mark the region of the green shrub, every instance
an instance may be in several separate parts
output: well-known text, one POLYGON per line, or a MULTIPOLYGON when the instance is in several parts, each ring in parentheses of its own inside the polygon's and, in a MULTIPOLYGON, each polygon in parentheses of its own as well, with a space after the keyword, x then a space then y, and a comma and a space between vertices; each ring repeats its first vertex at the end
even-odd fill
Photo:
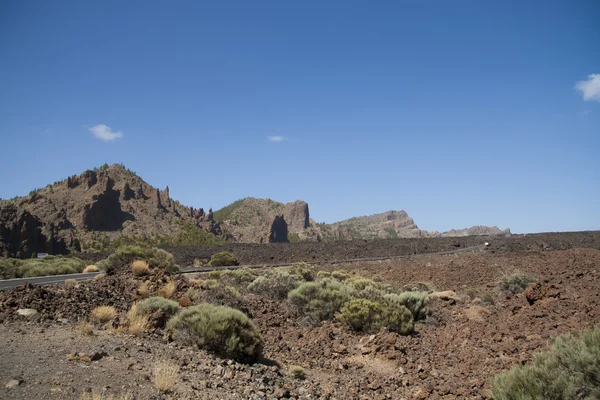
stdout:
POLYGON ((344 304, 352 298, 355 292, 352 288, 334 279, 326 278, 315 282, 305 282, 288 294, 288 299, 301 313, 315 317, 321 320, 333 319, 336 313, 341 309, 344 304))
POLYGON ((414 331, 414 320, 413 315, 409 309, 402 305, 397 303, 386 303, 384 307, 383 325, 391 332, 396 332, 402 335, 406 335, 414 331))
POLYGON ((215 305, 225 306, 238 309, 244 311, 246 310, 244 302, 241 295, 237 289, 231 286, 216 282, 216 281, 207 280, 204 283, 202 290, 190 288, 186 294, 193 303, 209 303, 215 305))
POLYGON ((316 275, 316 279, 331 278, 331 272, 327 271, 318 271, 316 275))
POLYGON ((254 362, 261 353, 263 341, 262 337, 258 329, 248 317, 238 310, 226 307, 204 303, 199 305, 186 308, 168 322, 167 327, 172 332, 175 339, 189 344, 195 344, 200 348, 213 352, 222 357, 227 357, 244 362, 254 362))
POLYGON ((4 259, 0 258, 0 278, 5 279, 23 278, 43 276, 81 273, 88 263, 75 257, 51 256, 47 256, 39 259, 4 259))
POLYGON ((356 296, 358 298, 382 302, 384 295, 388 293, 387 291, 376 286, 368 285, 362 290, 357 293, 356 296))
POLYGON ((248 290, 253 293, 275 300, 287 298, 288 294, 291 290, 295 289, 298 283, 295 278, 286 271, 275 270, 267 273, 267 274, 257 277, 253 282, 248 285, 248 290))
POLYGON ((257 276, 256 272, 249 268, 240 268, 242 269, 229 270, 221 271, 219 278, 228 282, 232 284, 239 285, 246 285, 253 281, 257 276))
POLYGON ((346 303, 341 310, 341 312, 337 317, 338 320, 349 326, 352 330, 360 332, 372 332, 377 331, 381 328, 383 313, 383 307, 379 302, 363 299, 355 299, 346 303))
POLYGON ((345 281, 345 280, 350 278, 350 275, 343 271, 335 271, 331 273, 331 277, 334 279, 341 281, 345 281))
POLYGON ((521 272, 516 273, 503 276, 500 281, 500 286, 501 290, 507 293, 513 294, 518 294, 524 291, 530 284, 536 280, 534 278, 521 272))
POLYGON ((163 297, 158 296, 154 296, 137 303, 135 310, 135 315, 148 315, 158 310, 163 311, 166 315, 171 316, 176 314, 181 308, 177 302, 172 300, 167 299, 163 297))
POLYGON ((302 262, 291 265, 292 266, 285 269, 291 275, 295 277, 297 281, 314 281, 316 276, 314 266, 303 262, 302 262))
POLYGON ((98 265, 105 269, 108 274, 114 274, 117 270, 126 266, 128 268, 131 263, 136 260, 143 260, 147 261, 150 267, 153 268, 162 269, 169 273, 174 273, 178 271, 178 267, 175 263, 172 255, 164 250, 156 248, 145 248, 137 246, 129 245, 119 248, 105 260, 101 261, 98 265))
POLYGON ((362 277, 353 277, 345 280, 346 284, 352 287, 357 291, 361 291, 365 289, 365 288, 369 286, 378 287, 378 284, 374 281, 370 279, 362 277))
POLYGON ((415 321, 425 319, 427 315, 426 311, 426 307, 428 300, 428 294, 425 292, 403 292, 399 294, 390 293, 383 296, 384 301, 390 305, 401 305, 407 308, 411 313, 415 321))
POLYGON ((535 353, 531 364, 525 366, 519 365, 508 371, 502 372, 494 377, 491 384, 492 395, 495 400, 532 400, 542 399, 555 400, 578 399, 600 399, 600 327, 598 326, 583 333, 581 337, 577 339, 571 335, 563 335, 555 338, 550 351, 535 353))
POLYGON ((223 251, 213 254, 210 259, 207 265, 212 267, 223 266, 235 266, 240 264, 237 258, 233 253, 223 251))

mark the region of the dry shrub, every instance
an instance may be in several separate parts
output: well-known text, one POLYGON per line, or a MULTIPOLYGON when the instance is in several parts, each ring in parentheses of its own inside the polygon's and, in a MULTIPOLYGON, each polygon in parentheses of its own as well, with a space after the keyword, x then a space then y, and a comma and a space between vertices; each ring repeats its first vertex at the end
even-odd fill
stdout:
POLYGON ((167 283, 162 287, 157 290, 157 295, 161 297, 167 298, 171 298, 175 293, 177 288, 175 282, 171 281, 167 283))
POLYGON ((306 378, 306 373, 303 367, 295 365, 291 365, 288 370, 290 374, 294 379, 303 380, 306 378))
POLYGON ((99 272, 99 268, 97 266, 93 265, 87 265, 83 271, 83 273, 86 273, 99 272))
POLYGON ((154 364, 152 372, 152 380, 157 390, 162 393, 171 391, 175 386, 178 382, 179 366, 167 360, 163 360, 158 362, 154 364))
POLYGON ((183 296, 178 302, 181 307, 188 307, 192 305, 192 302, 189 296, 183 296))
POLYGON ((141 283, 137 290, 137 294, 141 297, 143 298, 147 298, 148 297, 150 293, 148 285, 145 283, 141 283))
POLYGON ((92 324, 86 321, 83 321, 77 325, 77 329, 83 334, 87 336, 92 336, 94 333, 94 328, 92 324))
POLYGON ((149 266, 148 262, 144 260, 135 260, 131 263, 131 267, 132 273, 136 276, 141 276, 146 275, 148 274, 150 269, 149 266))
POLYGON ((74 279, 68 279, 64 281, 64 285, 68 287, 77 285, 77 281, 74 279))
POLYGON ((147 315, 139 315, 134 313, 130 313, 128 325, 128 333, 135 336, 138 336, 147 331, 150 325, 149 320, 147 315))
POLYGON ((99 280, 104 278, 107 275, 103 273, 102 273, 97 275, 93 278, 96 280, 99 280))
POLYGON ((100 306, 92 310, 89 317, 92 322, 99 323, 104 323, 108 322, 112 320, 117 316, 117 312, 115 308, 111 306, 100 306))

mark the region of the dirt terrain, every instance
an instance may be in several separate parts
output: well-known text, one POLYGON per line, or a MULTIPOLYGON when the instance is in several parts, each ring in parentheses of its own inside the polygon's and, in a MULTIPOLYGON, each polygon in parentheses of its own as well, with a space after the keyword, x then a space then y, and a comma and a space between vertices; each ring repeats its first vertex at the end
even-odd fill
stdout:
MULTIPOLYGON (((408 337, 384 331, 371 335, 352 332, 339 323, 327 322, 313 327, 284 300, 277 302, 243 292, 244 306, 264 337, 264 361, 250 366, 218 358, 204 351, 171 342, 159 328, 137 337, 111 330, 98 329, 95 336, 84 336, 75 326, 94 306, 112 304, 122 313, 137 299, 138 278, 123 273, 76 285, 41 288, 24 287, 0 294, 0 368, 1 398, 20 399, 42 398, 71 399, 93 389, 116 395, 130 392, 137 399, 283 399, 483 399, 488 398, 489 378, 500 371, 530 360, 533 352, 547 348, 550 338, 560 333, 577 332, 600 322, 600 234, 595 232, 514 236, 492 244, 492 250, 448 255, 413 256, 403 259, 320 266, 327 271, 341 270, 387 283, 395 287, 422 286, 437 291, 454 291, 456 297, 430 301, 428 318, 416 325, 416 332, 408 337), (153 363, 167 358, 180 366, 179 381, 170 394, 158 394, 151 381, 153 363), (500 291, 498 283, 502 276, 516 271, 532 275, 538 281, 521 294, 509 295, 500 291), (296 379, 287 370, 292 365, 302 366, 306 372, 306 380, 296 379), (16 315, 18 308, 35 308, 39 313, 30 319, 16 315), (75 352, 94 355, 95 361, 68 361, 75 352), (20 383, 13 388, 4 390, 4 385, 13 379, 20 383)), ((391 241, 372 242, 354 241, 327 247, 322 257, 367 256, 359 250, 411 251, 410 245, 389 248, 391 241)), ((466 247, 475 243, 471 238, 436 239, 438 245, 429 244, 428 250, 439 250, 454 243, 466 247)), ((318 247, 288 246, 296 252, 278 255, 283 259, 304 255, 319 255, 318 247)), ((260 250, 246 246, 233 248, 244 262, 256 261, 260 250)), ((193 248, 176 251, 179 260, 201 256, 200 249, 193 248)), ((178 299, 189 285, 187 277, 176 278, 178 299)), ((284 246, 262 246, 267 257, 275 257, 284 246)), ((150 290, 154 291, 166 278, 158 274, 150 279, 150 290)))

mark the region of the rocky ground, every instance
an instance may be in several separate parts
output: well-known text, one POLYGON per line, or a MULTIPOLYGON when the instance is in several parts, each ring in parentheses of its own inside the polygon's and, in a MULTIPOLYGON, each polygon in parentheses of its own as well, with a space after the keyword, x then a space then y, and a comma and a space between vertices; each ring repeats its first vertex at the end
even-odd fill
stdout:
MULTIPOLYGON (((338 323, 327 322, 315 327, 299 316, 286 301, 273 301, 244 293, 244 305, 264 336, 264 360, 258 364, 246 365, 218 358, 206 352, 170 342, 160 329, 135 337, 115 329, 97 329, 94 336, 83 335, 76 325, 94 306, 111 304, 123 312, 137 299, 138 278, 123 274, 68 287, 31 288, 24 287, 0 294, 0 337, 3 345, 0 349, 0 398, 22 399, 41 398, 71 399, 93 390, 117 395, 127 393, 138 399, 178 398, 245 399, 316 398, 345 399, 487 399, 489 378, 500 371, 530 360, 533 352, 547 348, 550 338, 560 333, 577 332, 600 322, 600 253, 597 249, 572 248, 596 243, 597 234, 535 237, 531 242, 503 242, 494 251, 431 256, 415 256, 405 259, 321 266, 327 270, 342 270, 388 283, 398 288, 418 285, 437 291, 454 291, 444 300, 431 300, 430 316, 416 326, 416 332, 409 337, 386 332, 367 335, 352 332, 338 323), (159 394, 152 382, 152 367, 161 360, 170 360, 179 366, 178 382, 170 394, 159 394), (508 295, 499 291, 498 282, 503 275, 516 271, 534 276, 538 282, 521 294, 508 295), (306 379, 297 379, 288 370, 293 365, 304 367, 306 379), (34 308, 39 312, 31 317, 18 316, 16 311, 21 308, 34 308)), ((150 292, 155 290, 168 279, 160 274, 150 278, 150 292)), ((186 277, 176 278, 177 297, 190 285, 186 277)))

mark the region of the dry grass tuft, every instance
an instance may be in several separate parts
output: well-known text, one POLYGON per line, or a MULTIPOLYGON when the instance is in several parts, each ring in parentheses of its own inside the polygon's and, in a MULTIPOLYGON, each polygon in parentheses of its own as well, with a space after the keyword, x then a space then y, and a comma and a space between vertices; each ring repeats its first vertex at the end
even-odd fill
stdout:
POLYGON ((306 378, 306 373, 303 367, 294 365, 291 365, 288 370, 290 374, 294 379, 303 380, 306 378))
POLYGON ((181 307, 188 307, 192 305, 192 301, 191 301, 190 297, 186 296, 183 296, 178 302, 181 307))
POLYGON ((99 268, 97 266, 93 265, 87 265, 83 271, 83 273, 86 273, 99 272, 99 268))
POLYGON ((176 290, 176 284, 172 281, 170 281, 162 287, 157 290, 157 295, 161 297, 168 298, 170 298, 175 294, 176 290))
POLYGON ((87 321, 83 321, 77 325, 77 329, 83 334, 87 336, 92 336, 94 333, 93 329, 94 329, 93 325, 87 321))
POLYGON ((107 275, 103 273, 101 274, 99 274, 94 277, 95 280, 99 280, 104 278, 107 275))
POLYGON ((131 269, 134 275, 136 276, 140 276, 147 275, 149 272, 149 265, 147 261, 143 260, 134 260, 131 264, 131 269))
POLYGON ((111 306, 100 306, 92 310, 90 314, 90 321, 98 323, 104 323, 108 322, 112 320, 117 316, 117 312, 115 308, 111 306))
POLYGON ((155 364, 152 371, 153 375, 153 379, 152 380, 156 388, 160 392, 169 392, 174 388, 178 381, 179 366, 169 361, 165 360, 164 361, 160 361, 155 364))
POLYGON ((140 297, 145 298, 149 297, 150 292, 149 289, 148 285, 146 283, 142 283, 138 288, 137 292, 140 297))
POLYGON ((74 279, 68 279, 64 281, 64 285, 68 287, 72 286, 76 286, 77 285, 77 281, 74 279))

